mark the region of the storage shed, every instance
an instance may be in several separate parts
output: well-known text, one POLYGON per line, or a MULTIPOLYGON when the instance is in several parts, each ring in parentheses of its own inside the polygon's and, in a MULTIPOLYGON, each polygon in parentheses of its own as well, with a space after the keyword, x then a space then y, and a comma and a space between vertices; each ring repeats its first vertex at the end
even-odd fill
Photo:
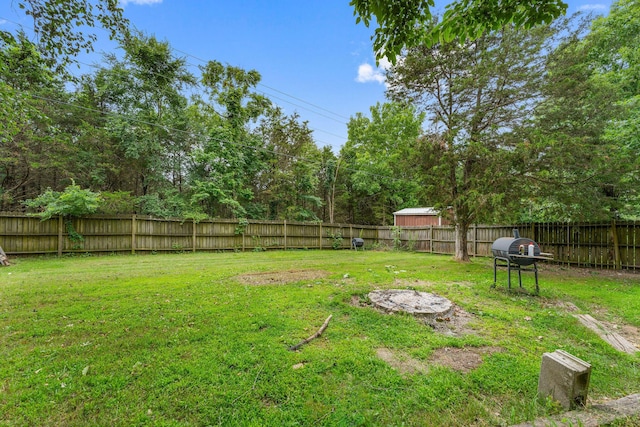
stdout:
POLYGON ((406 208, 396 212, 394 212, 394 226, 407 227, 430 226, 439 226, 450 225, 450 222, 446 219, 441 217, 438 211, 431 207, 424 208, 406 208))

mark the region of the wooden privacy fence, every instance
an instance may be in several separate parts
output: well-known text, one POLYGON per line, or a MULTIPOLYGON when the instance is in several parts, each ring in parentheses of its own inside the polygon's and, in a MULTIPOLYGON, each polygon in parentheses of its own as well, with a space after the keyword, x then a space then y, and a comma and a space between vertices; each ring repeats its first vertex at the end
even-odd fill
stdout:
POLYGON ((377 240, 378 226, 359 226, 339 224, 303 223, 283 221, 205 220, 197 222, 189 220, 161 219, 145 216, 90 216, 72 219, 71 224, 83 240, 73 240, 62 217, 43 221, 23 214, 0 214, 0 245, 8 255, 25 255, 79 253, 95 253, 211 251, 281 249, 305 249, 350 248, 352 237, 362 237, 368 244, 377 240))
MULTIPOLYGON (((530 238, 538 243, 542 251, 553 253, 553 262, 563 264, 594 268, 640 270, 640 222, 632 221, 613 221, 609 223, 539 223, 502 226, 477 225, 470 228, 467 235, 467 250, 471 256, 492 256, 491 246, 498 237, 512 237, 514 228, 518 229, 522 237, 530 238)), ((455 233, 453 228, 444 226, 430 226, 405 228, 389 227, 380 228, 378 232, 378 242, 392 246, 400 244, 410 249, 442 254, 453 254, 455 250, 455 233)))
MULTIPOLYGON (((62 218, 54 218, 44 221, 22 214, 0 214, 0 245, 9 256, 24 255, 82 253, 164 252, 284 249, 350 249, 352 237, 364 238, 366 248, 381 245, 441 254, 454 254, 455 231, 447 226, 408 227, 404 228, 322 223, 306 223, 283 221, 205 220, 201 221, 162 219, 145 216, 89 216, 72 220, 73 227, 82 237, 81 241, 69 240, 70 235, 62 218)), ((473 256, 491 256, 491 244, 499 237, 512 236, 512 228, 518 228, 522 237, 531 238, 539 244, 544 252, 554 253, 554 262, 585 267, 616 269, 640 270, 640 222, 613 222, 580 224, 562 223, 527 224, 514 226, 490 226, 480 225, 471 227, 467 236, 469 254, 473 256)))

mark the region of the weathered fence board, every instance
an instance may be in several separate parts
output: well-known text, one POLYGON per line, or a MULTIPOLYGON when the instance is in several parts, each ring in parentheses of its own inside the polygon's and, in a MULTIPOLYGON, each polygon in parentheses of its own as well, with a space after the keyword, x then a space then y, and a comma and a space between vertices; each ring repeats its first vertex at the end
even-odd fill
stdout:
MULTIPOLYGON (((71 225, 82 236, 82 240, 72 241, 66 223, 57 217, 44 221, 24 214, 0 213, 0 244, 8 255, 28 255, 96 252, 111 253, 131 252, 260 250, 267 249, 329 249, 334 247, 348 249, 354 237, 364 238, 366 247, 377 245, 434 253, 453 254, 455 249, 455 232, 449 226, 398 227, 384 227, 340 224, 308 223, 281 221, 242 221, 227 219, 206 220, 197 222, 191 220, 161 219, 138 215, 118 216, 89 216, 72 220, 71 225)), ((473 256, 491 256, 491 245, 499 237, 512 236, 512 228, 518 228, 521 236, 535 240, 544 252, 553 253, 554 262, 592 268, 640 270, 640 222, 622 222, 577 224, 569 223, 551 223, 490 226, 478 225, 470 228, 467 237, 469 254, 473 256)))

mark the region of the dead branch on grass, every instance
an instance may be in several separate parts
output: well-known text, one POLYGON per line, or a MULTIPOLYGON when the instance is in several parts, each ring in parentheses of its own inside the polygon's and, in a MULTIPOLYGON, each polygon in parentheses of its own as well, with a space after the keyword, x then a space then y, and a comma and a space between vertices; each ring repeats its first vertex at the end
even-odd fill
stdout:
POLYGON ((294 351, 318 337, 322 334, 327 327, 333 315, 329 315, 329 316, 318 331, 306 339, 297 344, 293 346, 289 347, 289 350, 294 351))

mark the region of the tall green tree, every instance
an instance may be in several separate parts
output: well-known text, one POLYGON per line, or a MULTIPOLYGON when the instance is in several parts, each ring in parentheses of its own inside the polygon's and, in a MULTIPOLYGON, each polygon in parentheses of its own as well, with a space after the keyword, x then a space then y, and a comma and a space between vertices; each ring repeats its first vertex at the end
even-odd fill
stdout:
POLYGON ((23 199, 35 197, 47 187, 58 187, 63 179, 68 179, 71 165, 68 161, 74 150, 71 139, 61 124, 71 113, 67 105, 69 98, 59 77, 52 72, 36 47, 20 32, 16 37, 5 34, 0 35, 0 114, 2 124, 0 128, 0 209, 17 209, 23 199))
POLYGON ((301 122, 299 116, 295 113, 289 116, 285 116, 281 109, 277 107, 269 111, 256 129, 256 133, 263 142, 266 162, 264 171, 257 176, 256 189, 256 198, 261 201, 266 211, 266 216, 270 219, 286 219, 298 221, 318 221, 318 208, 322 205, 322 201, 318 194, 320 159, 320 153, 312 138, 312 132, 308 127, 306 122, 301 122))
POLYGON ((342 159, 336 156, 328 145, 322 148, 321 157, 321 166, 319 172, 319 188, 323 202, 323 207, 322 220, 332 223, 336 222, 337 205, 336 201, 339 196, 338 179, 341 173, 342 159))
POLYGON ((204 142, 195 151, 191 182, 193 189, 192 201, 201 205, 209 215, 240 217, 254 216, 248 208, 252 202, 254 195, 251 184, 256 174, 264 168, 265 155, 259 138, 250 132, 250 124, 255 123, 270 107, 270 100, 254 91, 261 78, 260 74, 254 70, 247 71, 237 67, 225 65, 217 61, 210 61, 202 69, 202 81, 211 101, 200 110, 207 125, 207 134, 204 142))
POLYGON ((187 172, 184 158, 193 142, 190 137, 187 111, 188 103, 183 91, 196 84, 195 77, 187 71, 184 59, 173 57, 169 44, 140 34, 129 39, 123 47, 125 53, 122 59, 107 54, 108 66, 98 71, 91 80, 94 100, 106 113, 105 127, 116 142, 119 157, 122 161, 120 168, 129 181, 120 185, 137 197, 149 197, 153 194, 163 195, 166 191, 173 192, 173 186, 180 188, 187 172))
POLYGON ((355 193, 351 194, 353 204, 358 204, 353 211, 365 216, 362 220, 367 223, 381 224, 385 225, 392 223, 393 213, 396 209, 417 205, 421 190, 420 185, 416 182, 413 168, 410 159, 413 147, 422 131, 421 125, 425 115, 416 112, 415 108, 394 103, 377 104, 370 109, 371 119, 359 113, 348 122, 348 140, 341 152, 355 193))
POLYGON ((507 136, 529 119, 540 91, 544 70, 544 61, 552 31, 552 27, 539 27, 526 31, 508 27, 485 35, 473 41, 458 39, 452 43, 436 44, 430 47, 425 45, 409 49, 407 56, 391 71, 389 96, 400 102, 415 103, 424 112, 431 125, 426 136, 416 148, 415 164, 422 169, 426 197, 430 204, 445 211, 451 208, 452 218, 456 231, 455 258, 468 261, 467 231, 474 222, 492 220, 497 214, 513 209, 525 180, 519 171, 521 158, 516 157, 517 148, 522 142, 507 136))
POLYGON ((621 216, 637 216, 639 212, 634 202, 637 195, 640 146, 637 132, 640 113, 638 108, 640 72, 638 43, 640 39, 640 7, 637 1, 622 1, 613 5, 609 16, 595 19, 587 35, 558 45, 548 62, 542 101, 537 108, 528 136, 532 147, 537 147, 536 156, 540 164, 534 176, 534 192, 539 196, 528 199, 527 216, 535 220, 605 220, 621 216), (567 151, 574 153, 570 158, 556 154, 567 151))
POLYGON ((621 111, 614 105, 619 97, 618 88, 602 79, 593 78, 593 70, 588 61, 589 49, 583 40, 576 39, 560 44, 550 56, 546 66, 547 72, 542 86, 541 97, 530 122, 518 137, 527 141, 527 145, 520 147, 519 152, 526 161, 526 167, 523 171, 530 185, 523 204, 524 219, 533 220, 577 221, 609 219, 615 204, 618 178, 621 172, 622 163, 619 150, 602 138, 607 123, 621 111))
POLYGON ((626 168, 621 175, 619 204, 618 208, 621 215, 633 218, 640 218, 640 193, 638 189, 640 182, 640 0, 620 0, 613 3, 609 14, 595 20, 587 40, 591 47, 589 54, 596 71, 595 78, 601 78, 619 88, 620 98, 615 105, 621 109, 619 116, 612 118, 605 128, 604 140, 619 147, 621 156, 626 162, 626 168))

